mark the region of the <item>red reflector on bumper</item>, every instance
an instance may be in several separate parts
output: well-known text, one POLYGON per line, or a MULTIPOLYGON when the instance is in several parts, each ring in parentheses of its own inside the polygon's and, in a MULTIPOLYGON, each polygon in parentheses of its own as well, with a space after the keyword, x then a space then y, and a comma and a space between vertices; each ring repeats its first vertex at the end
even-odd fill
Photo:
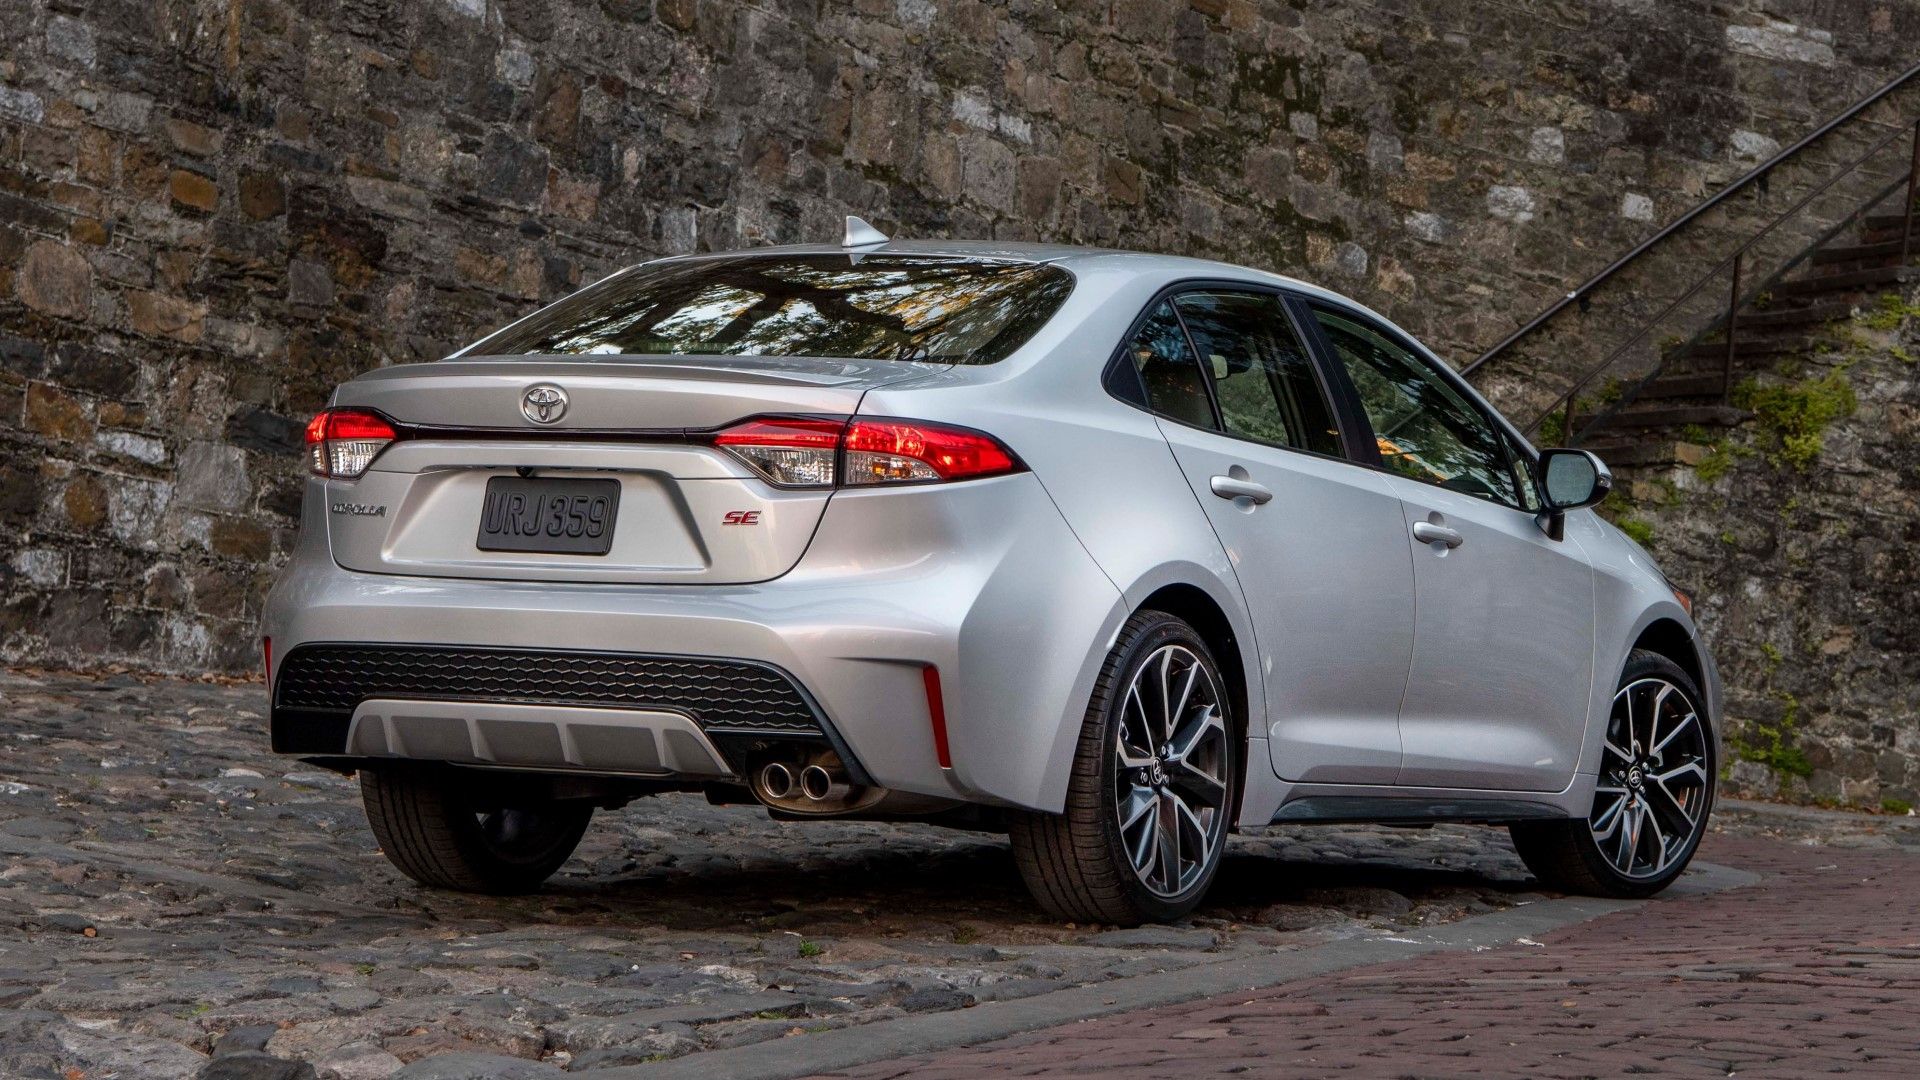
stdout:
POLYGON ((949 745, 940 676, 937 668, 930 665, 922 669, 927 700, 930 723, 934 740, 937 762, 942 769, 952 769, 952 763, 949 745))

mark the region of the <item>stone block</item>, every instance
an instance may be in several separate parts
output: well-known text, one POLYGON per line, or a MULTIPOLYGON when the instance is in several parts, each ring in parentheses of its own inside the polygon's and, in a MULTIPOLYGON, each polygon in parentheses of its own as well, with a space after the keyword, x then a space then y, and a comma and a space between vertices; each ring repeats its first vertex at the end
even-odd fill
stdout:
POLYGON ((245 453, 238 448, 221 443, 197 441, 187 443, 179 452, 177 468, 177 498, 182 505, 196 509, 231 512, 243 509, 250 501, 253 491, 245 453))
POLYGON ((125 295, 131 327, 138 333, 166 337, 189 343, 200 341, 204 327, 205 305, 154 292, 134 291, 125 295))
POLYGON ((85 257, 71 247, 54 240, 39 240, 29 246, 14 278, 14 290, 24 304, 43 313, 70 319, 83 319, 89 314, 92 288, 92 270, 85 257))
POLYGON ((170 173, 168 183, 169 194, 175 207, 209 213, 215 210, 218 204, 218 190, 213 180, 201 174, 183 169, 176 169, 170 173))

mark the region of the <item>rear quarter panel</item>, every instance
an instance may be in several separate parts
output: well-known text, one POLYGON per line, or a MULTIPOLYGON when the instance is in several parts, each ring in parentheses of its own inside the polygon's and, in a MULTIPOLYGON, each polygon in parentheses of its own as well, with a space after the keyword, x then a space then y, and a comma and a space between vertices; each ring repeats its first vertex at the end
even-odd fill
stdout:
MULTIPOLYGON (((1220 276, 1174 270, 1142 274, 1139 259, 1075 259, 1076 290, 1060 313, 1023 349, 996 365, 956 367, 907 383, 875 388, 861 403, 862 414, 907 416, 975 427, 1001 439, 1032 469, 1077 540, 1115 589, 1104 618, 1055 623, 1045 648, 1077 655, 1079 673, 1065 697, 1050 701, 1041 722, 1055 726, 1039 806, 1058 810, 1063 803, 1066 777, 1094 682, 1121 625, 1156 589, 1183 583, 1203 589, 1225 613, 1240 647, 1240 667, 1248 676, 1245 701, 1262 701, 1261 669, 1234 570, 1152 416, 1111 397, 1100 384, 1105 365, 1147 302, 1168 282, 1184 276, 1220 276)), ((1264 739, 1254 739, 1248 757, 1267 773, 1264 739)))

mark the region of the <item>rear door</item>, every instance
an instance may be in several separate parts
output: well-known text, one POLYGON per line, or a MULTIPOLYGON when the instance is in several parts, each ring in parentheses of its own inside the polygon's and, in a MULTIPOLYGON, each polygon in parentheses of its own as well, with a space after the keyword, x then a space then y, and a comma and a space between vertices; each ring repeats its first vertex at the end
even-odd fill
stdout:
POLYGON ((1316 304, 1312 308, 1318 330, 1356 391, 1414 542, 1415 623, 1412 662, 1399 724, 1405 757, 1398 782, 1410 786, 1558 791, 1570 781, 1580 752, 1593 680, 1593 573, 1584 554, 1573 540, 1554 542, 1538 527, 1532 477, 1514 456, 1512 441, 1490 415, 1431 360, 1386 327, 1350 309, 1316 304))
POLYGON ((1253 623, 1264 675, 1265 717, 1273 768, 1283 778, 1301 782, 1392 783, 1401 765, 1397 717, 1412 645, 1412 575, 1402 513, 1386 477, 1345 460, 1343 437, 1284 301, 1278 293, 1230 288, 1193 288, 1157 304, 1127 352, 1179 464, 1234 565, 1253 623))

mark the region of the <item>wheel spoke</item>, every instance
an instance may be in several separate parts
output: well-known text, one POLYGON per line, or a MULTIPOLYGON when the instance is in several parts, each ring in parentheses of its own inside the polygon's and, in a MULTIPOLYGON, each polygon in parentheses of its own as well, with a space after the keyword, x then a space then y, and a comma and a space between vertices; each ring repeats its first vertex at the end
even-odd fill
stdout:
POLYGON ((1183 834, 1181 848, 1186 857, 1179 871, 1178 887, 1184 887, 1187 879, 1186 863, 1191 863, 1197 869, 1205 865, 1209 852, 1209 841, 1207 825, 1190 805, 1176 795, 1173 799, 1176 812, 1176 821, 1183 834))
POLYGON ((1625 814, 1624 827, 1620 832, 1619 841, 1614 862, 1616 867, 1623 873, 1631 873, 1639 845, 1643 812, 1641 807, 1634 805, 1629 807, 1625 814))
POLYGON ((1615 745, 1609 738, 1604 744, 1605 750, 1618 758, 1623 765, 1630 765, 1634 757, 1628 752, 1615 745))
POLYGON ((1224 735, 1225 729, 1216 709, 1209 705, 1201 711, 1169 742, 1166 758, 1169 762, 1187 761, 1200 746, 1214 734, 1224 735))
POLYGON ((1692 777, 1699 786, 1704 786, 1707 780, 1707 774, 1703 765, 1695 759, 1663 773, 1655 774, 1652 779, 1664 786, 1678 779, 1692 777))
POLYGON ((1150 880, 1156 869, 1156 860, 1159 849, 1159 822, 1160 800, 1149 792, 1143 813, 1139 819, 1138 831, 1134 839, 1126 842, 1130 860, 1136 872, 1144 880, 1150 880))
POLYGON ((1158 853, 1163 890, 1167 894, 1178 893, 1181 876, 1181 846, 1177 802, 1169 793, 1160 796, 1157 816, 1159 839, 1159 849, 1158 853))
POLYGON ((1592 817, 1591 827, 1596 840, 1603 842, 1612 836, 1620 827, 1623 816, 1622 812, 1629 802, 1624 791, 1620 791, 1612 804, 1592 817))
POLYGON ((1123 834, 1133 828, 1144 817, 1155 810, 1156 799, 1151 789, 1135 786, 1128 793, 1126 807, 1122 815, 1121 827, 1123 834))
POLYGON ((1637 751, 1640 745, 1634 703, 1634 687, 1630 686, 1623 693, 1625 701, 1625 724, 1629 751, 1637 751))
POLYGON ((1693 712, 1687 712, 1680 720, 1668 733, 1665 738, 1652 747, 1649 752, 1651 756, 1659 757, 1668 745, 1698 722, 1697 714, 1693 712))
POLYGON ((1667 865, 1668 839, 1660 826, 1657 814, 1652 811, 1651 803, 1642 805, 1642 820, 1645 831, 1650 833, 1655 849, 1651 873, 1657 873, 1667 865))
POLYGON ((1162 710, 1160 718, 1159 732, 1152 743, 1157 750, 1171 735, 1175 720, 1171 698, 1171 688, 1173 651, 1169 649, 1162 652, 1159 668, 1160 697, 1162 710))
POLYGON ((1683 843, 1690 838, 1696 824, 1695 815, 1661 783, 1656 780, 1646 788, 1647 803, 1656 821, 1664 819, 1665 828, 1673 833, 1676 840, 1683 843))
POLYGON ((1198 664, 1192 664, 1188 669, 1176 703, 1168 715, 1168 724, 1167 739, 1170 747, 1187 712, 1195 686, 1202 672, 1198 664))

